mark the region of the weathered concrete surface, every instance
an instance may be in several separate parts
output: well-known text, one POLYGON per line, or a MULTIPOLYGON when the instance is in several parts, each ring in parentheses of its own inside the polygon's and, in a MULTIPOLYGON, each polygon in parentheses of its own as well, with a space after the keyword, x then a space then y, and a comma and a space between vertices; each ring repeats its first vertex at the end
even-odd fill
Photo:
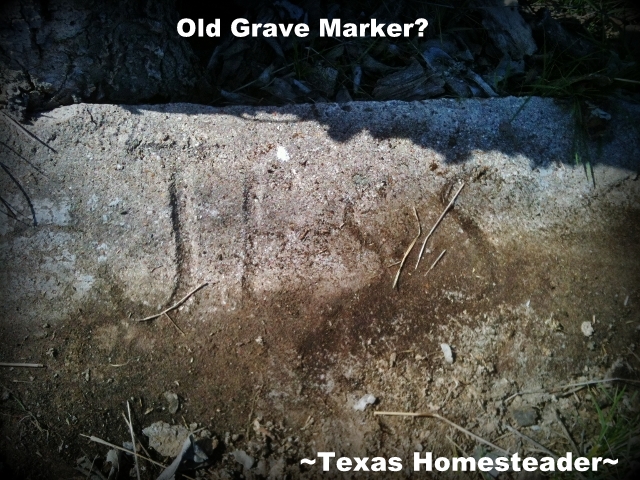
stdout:
POLYGON ((429 226, 458 182, 467 181, 456 208, 461 226, 460 242, 468 241, 462 231, 474 229, 494 247, 524 235, 540 237, 584 230, 601 219, 621 225, 640 209, 640 184, 637 180, 639 138, 628 118, 638 118, 638 106, 618 105, 610 137, 590 155, 595 177, 595 188, 581 166, 573 165, 575 140, 572 120, 567 110, 550 100, 532 99, 522 108, 523 99, 510 98, 487 101, 404 103, 299 106, 263 111, 246 108, 215 109, 187 104, 133 107, 83 104, 60 108, 39 117, 29 129, 56 152, 34 141, 6 119, 2 120, 3 161, 22 185, 34 207, 38 226, 30 226, 28 204, 6 174, 1 179, 2 197, 23 213, 22 223, 0 216, 1 293, 0 312, 4 328, 58 322, 91 305, 105 315, 129 313, 136 316, 156 311, 204 280, 212 285, 197 295, 204 312, 231 312, 248 299, 260 300, 286 291, 309 297, 309 309, 350 291, 355 292, 376 278, 394 275, 387 265, 395 261, 416 230, 412 206, 423 216, 423 230, 429 226), (26 163, 18 154, 42 171, 42 175, 26 163))
POLYGON ((30 226, 29 205, 4 170, 0 172, 0 196, 21 212, 20 222, 0 216, 0 360, 45 363, 47 367, 28 373, 2 369, 2 385, 18 380, 11 389, 48 429, 48 435, 22 421, 22 409, 0 425, 0 449, 20 472, 51 472, 51 478, 70 478, 69 467, 89 448, 80 432, 116 442, 129 439, 117 408, 128 398, 142 424, 200 422, 220 438, 233 434, 225 443, 228 452, 243 450, 259 461, 248 473, 229 452, 214 467, 219 478, 250 477, 268 464, 293 478, 325 477, 322 471, 300 469, 299 460, 323 450, 358 456, 400 456, 410 462, 415 450, 450 456, 450 439, 467 451, 475 451, 475 441, 452 434, 449 425, 373 417, 372 410, 435 411, 505 449, 518 452, 520 438, 505 436, 512 409, 536 409, 539 430, 526 430, 539 442, 559 448, 567 442, 556 421, 558 409, 573 437, 601 428, 592 400, 583 392, 559 398, 547 393, 519 396, 514 394, 610 376, 635 379, 633 372, 640 321, 640 197, 637 106, 616 104, 610 134, 582 156, 594 164, 595 185, 575 161, 573 121, 567 109, 549 100, 508 98, 500 100, 303 106, 264 110, 244 108, 218 110, 186 104, 139 107, 76 105, 51 111, 27 127, 55 152, 28 136, 3 116, 0 134, 2 163, 22 186, 34 208, 39 226, 30 226), (414 205, 422 221, 422 240, 462 181, 467 182, 455 205, 433 235, 420 268, 415 271, 416 250, 409 257, 396 293, 391 288, 397 262, 417 232, 414 205), (211 282, 171 315, 173 321, 133 322, 171 304, 203 281, 211 282), (260 428, 246 430, 249 416, 275 433, 269 447, 260 428), (180 409, 175 416, 166 406, 165 391, 178 394, 180 409), (378 401, 361 413, 352 406, 368 393, 378 401), (451 346, 456 360, 450 365, 442 356, 441 342, 451 346), (429 267, 444 248, 447 255, 425 276, 429 267), (589 321, 594 333, 586 338, 581 326, 589 321), (28 448, 15 449, 14 438, 20 438, 28 448))

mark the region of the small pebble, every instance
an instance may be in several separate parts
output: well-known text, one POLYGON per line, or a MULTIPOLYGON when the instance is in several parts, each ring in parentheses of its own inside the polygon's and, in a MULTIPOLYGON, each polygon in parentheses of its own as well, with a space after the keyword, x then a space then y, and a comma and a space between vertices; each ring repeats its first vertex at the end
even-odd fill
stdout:
POLYGON ((440 345, 445 358, 445 361, 450 364, 454 363, 454 358, 453 353, 451 348, 448 344, 444 343, 440 345))
POLYGON ((367 394, 362 397, 356 403, 353 407, 356 410, 360 411, 364 411, 365 409, 368 405, 372 405, 376 402, 377 398, 373 395, 371 394, 367 394))
POLYGON ((593 336, 594 330, 591 322, 587 321, 586 321, 582 323, 581 328, 582 333, 587 337, 593 336))
POLYGON ((517 408, 512 410, 511 413, 514 419, 518 424, 519 426, 524 427, 535 425, 537 421, 537 412, 534 408, 530 407, 526 407, 524 408, 517 408))
POLYGON ((172 392, 168 391, 164 393, 164 396, 169 405, 168 404, 168 409, 171 414, 175 414, 178 411, 179 407, 179 400, 178 395, 172 392))
POLYGON ((255 462, 255 459, 242 450, 235 450, 232 454, 236 461, 243 466, 247 470, 252 468, 255 462))

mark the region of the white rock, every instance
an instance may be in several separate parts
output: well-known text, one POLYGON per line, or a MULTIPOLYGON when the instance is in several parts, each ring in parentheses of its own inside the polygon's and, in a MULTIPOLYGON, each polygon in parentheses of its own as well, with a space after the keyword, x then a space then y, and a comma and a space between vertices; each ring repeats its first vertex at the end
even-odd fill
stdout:
POLYGON ((282 146, 278 146, 277 149, 277 157, 280 161, 285 162, 289 161, 290 160, 290 156, 286 149, 282 146))
POLYGON ((453 353, 451 348, 448 344, 444 343, 440 345, 447 363, 452 364, 454 361, 453 353))
POLYGON ((582 333, 587 337, 593 336, 594 330, 591 322, 587 321, 586 321, 582 323, 581 328, 582 333))
POLYGON ((247 470, 252 468, 255 462, 255 459, 242 450, 235 450, 232 454, 235 460, 243 466, 247 470))
POLYGON ((367 394, 362 397, 354 404, 353 408, 356 410, 360 411, 364 411, 367 406, 375 403, 377 399, 374 395, 370 394, 367 394))
POLYGON ((178 410, 180 405, 179 403, 179 399, 178 395, 172 392, 168 391, 164 393, 164 396, 168 403, 168 409, 171 414, 175 414, 178 410))

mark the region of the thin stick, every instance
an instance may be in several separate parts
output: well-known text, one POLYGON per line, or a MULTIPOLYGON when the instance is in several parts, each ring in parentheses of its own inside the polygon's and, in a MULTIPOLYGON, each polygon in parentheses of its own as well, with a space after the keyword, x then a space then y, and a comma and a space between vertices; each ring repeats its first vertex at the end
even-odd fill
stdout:
POLYGON ((565 436, 572 446, 574 450, 575 455, 579 457, 579 452, 578 448, 560 417, 557 410, 554 409, 554 413, 557 421, 560 425, 563 431, 565 436))
POLYGON ((119 450, 129 454, 133 454, 137 457, 139 457, 147 461, 163 468, 166 468, 166 465, 139 454, 130 450, 118 446, 103 440, 97 437, 81 434, 79 435, 87 438, 91 441, 107 446, 111 448, 119 450))
POLYGON ((252 422, 251 421, 254 412, 257 399, 259 394, 260 394, 262 386, 260 385, 256 390, 255 395, 253 396, 251 409, 248 418, 248 424, 246 432, 246 437, 248 438, 252 422))
POLYGON ((96 455, 93 460, 91 466, 90 470, 78 466, 74 467, 74 469, 80 472, 88 478, 91 478, 92 475, 97 475, 100 479, 104 480, 108 480, 107 479, 99 470, 93 472, 93 468, 95 463, 95 459, 99 457, 96 455))
MULTIPOLYGON (((236 93, 241 90, 259 81, 259 79, 256 79, 232 91, 231 93, 236 93)), ((278 72, 294 65, 294 63, 290 63, 290 64, 284 66, 271 72, 272 75, 278 72)))
POLYGON ((7 210, 8 211, 4 212, 8 217, 13 219, 18 220, 17 213, 17 211, 5 200, 0 196, 0 202, 4 205, 7 210))
MULTIPOLYGON (((569 384, 562 385, 554 388, 550 390, 543 390, 545 389, 518 392, 512 395, 505 400, 505 403, 516 397, 527 394, 546 393, 553 393, 569 388, 575 387, 579 387, 576 391, 586 386, 617 381, 634 384, 636 385, 640 385, 640 381, 633 380, 629 379, 620 378, 616 377, 617 378, 603 379, 593 380, 584 382, 569 384)), ((567 393, 573 393, 572 391, 567 393)))
MULTIPOLYGON (((466 457, 470 457, 470 455, 459 445, 456 442, 452 441, 454 440, 447 435, 446 434, 446 438, 466 457)), ((481 472, 478 471, 477 473, 481 480, 485 480, 481 472)))
POLYGON ((373 415, 396 416, 421 417, 428 417, 437 419, 444 422, 478 441, 509 457, 511 454, 507 451, 497 446, 449 420, 437 414, 424 412, 425 413, 403 412, 376 411, 373 415))
MULTIPOLYGON (((135 456, 154 464, 166 470, 167 466, 159 462, 153 460, 140 454, 118 446, 103 440, 97 437, 81 434, 79 435, 87 438, 91 441, 107 446, 114 449, 122 451, 126 453, 135 455, 135 456)), ((191 477, 184 474, 181 475, 188 480, 196 480, 191 477)))
POLYGON ((606 379, 602 379, 584 382, 566 385, 562 388, 567 388, 581 386, 586 386, 594 384, 606 383, 616 381, 624 382, 633 384, 640 385, 640 381, 635 380, 616 377, 614 378, 606 379))
POLYGON ((37 222, 35 210, 30 198, 27 192, 17 178, 13 175, 8 167, 0 161, 0 166, 11 179, 16 186, 20 191, 25 199, 30 209, 32 215, 33 221, 33 225, 37 227, 37 222))
MULTIPOLYGON (((91 475, 92 472, 93 474, 93 469, 95 462, 96 458, 98 458, 98 455, 95 455, 90 468, 89 470, 89 474, 87 476, 89 479, 91 475)), ((99 476, 103 479, 105 479, 104 474, 103 476, 101 472, 99 472, 99 476)))
MULTIPOLYGON (((129 402, 127 399, 128 420, 128 424, 131 436, 131 438, 133 446, 133 451, 135 452, 137 451, 136 446, 136 441, 133 429, 131 417, 131 414, 129 402)), ((137 480, 140 480, 140 474, 138 460, 137 455, 134 456, 135 462, 136 472, 137 476, 137 480)))
POLYGON ((7 118, 22 131, 35 140, 49 149, 54 153, 58 153, 56 150, 41 140, 34 134, 32 133, 22 125, 16 120, 7 114, 3 111, 2 110, 2 114, 7 118))
MULTIPOLYGON (((125 422, 128 428, 132 428, 130 423, 123 411, 122 414, 122 415, 125 422)), ((137 445, 139 445, 140 446, 147 456, 151 456, 144 446, 139 440, 137 445)))
POLYGON ((112 367, 117 368, 125 366, 129 364, 130 362, 130 360, 125 363, 119 364, 108 364, 112 367))
POLYGON ((612 79, 618 81, 623 82, 635 84, 640 84, 640 81, 637 81, 628 79, 618 78, 616 78, 612 79))
POLYGON ((632 354, 640 363, 640 357, 632 350, 628 347, 627 347, 630 354, 632 354))
POLYGON ((30 161, 26 158, 24 157, 18 152, 5 143, 1 141, 0 140, 0 145, 1 145, 7 149, 16 156, 22 160, 34 169, 44 176, 46 176, 42 170, 41 170, 30 161))
POLYGON ((425 248, 428 240, 440 223, 446 214, 453 205, 458 196, 465 185, 465 181, 462 184, 440 216, 429 233, 428 234, 423 242, 418 258, 415 269, 417 269, 425 248))
POLYGON ((446 249, 442 251, 442 252, 433 263, 429 269, 425 274, 425 276, 432 270, 444 255, 446 253, 446 249))
POLYGON ((171 322, 178 331, 184 336, 185 334, 178 326, 168 314, 167 312, 164 312, 164 314, 171 322))
POLYGON ((414 214, 418 223, 418 233, 409 246, 405 252, 401 261, 396 275, 393 282, 392 289, 396 288, 402 269, 407 258, 420 236, 422 231, 421 229, 421 225, 415 206, 413 208, 414 214))
MULTIPOLYGON (((542 452, 547 454, 554 458, 557 461, 559 457, 551 451, 534 440, 526 435, 520 432, 514 428, 509 425, 505 424, 505 428, 516 435, 533 445, 542 452)), ((585 476, 579 473, 575 474, 580 478, 585 479, 585 476)))
POLYGON ((551 456, 557 460, 559 457, 551 451, 534 440, 526 435, 520 432, 514 428, 509 425, 505 424, 505 428, 531 444, 541 451, 551 456))
POLYGON ((44 368, 43 364, 21 363, 10 363, 0 362, 0 367, 10 367, 31 368, 44 368))
POLYGON ((198 291, 208 285, 208 282, 205 282, 191 291, 184 297, 182 299, 172 306, 157 314, 138 320, 134 320, 137 322, 143 322, 153 320, 175 309, 185 302, 186 300, 198 291))

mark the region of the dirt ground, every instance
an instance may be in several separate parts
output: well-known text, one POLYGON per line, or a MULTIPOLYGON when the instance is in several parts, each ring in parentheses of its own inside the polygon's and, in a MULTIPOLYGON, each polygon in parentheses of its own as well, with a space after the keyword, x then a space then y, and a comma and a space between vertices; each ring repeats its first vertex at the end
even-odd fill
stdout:
MULTIPOLYGON (((619 412, 614 421, 623 426, 623 418, 638 418, 637 386, 631 382, 612 382, 573 389, 559 389, 565 384, 617 377, 638 381, 640 326, 640 216, 637 207, 614 208, 598 202, 638 181, 632 173, 608 192, 591 193, 590 207, 560 223, 537 230, 514 229, 496 240, 480 227, 471 204, 486 202, 473 197, 498 188, 497 171, 468 169, 443 179, 440 190, 415 204, 423 233, 404 266, 397 290, 391 288, 400 258, 418 231, 411 204, 402 196, 403 186, 392 184, 362 191, 361 196, 376 195, 373 207, 363 208, 357 199, 324 224, 320 222, 294 232, 306 265, 292 263, 280 289, 260 288, 258 275, 272 266, 247 264, 240 308, 214 312, 206 305, 207 285, 170 314, 175 326, 165 317, 142 323, 131 321, 155 312, 130 302, 113 287, 111 308, 99 301, 89 302, 55 325, 44 321, 26 334, 5 318, 0 359, 46 359, 46 369, 1 368, 0 444, 3 478, 87 478, 74 468, 83 455, 100 467, 109 448, 90 442, 80 435, 91 435, 118 445, 131 439, 122 415, 129 399, 136 433, 156 421, 210 431, 220 442, 210 466, 188 476, 201 478, 312 478, 326 475, 316 467, 299 466, 300 458, 315 458, 317 451, 335 451, 338 456, 399 456, 408 470, 415 451, 450 456, 477 453, 477 441, 437 419, 374 416, 373 411, 435 412, 506 450, 540 454, 540 449, 506 427, 510 426, 558 455, 570 451, 620 456, 619 475, 630 465, 639 444, 627 443, 627 453, 601 451, 599 412, 619 412), (304 277, 314 265, 330 265, 331 256, 346 259, 345 268, 363 276, 357 288, 332 288, 304 277), (414 270, 419 245, 462 181, 467 182, 458 200, 431 237, 419 268, 414 270), (365 394, 375 395, 376 403, 359 412, 352 407, 365 394), (171 415, 165 394, 168 390, 179 395, 179 410, 171 415), (250 469, 235 460, 237 451, 244 451, 255 460, 250 469), (440 343, 452 346, 455 362, 446 363, 440 343), (590 322, 594 333, 585 336, 583 322, 590 322), (430 272, 429 267, 443 250, 447 251, 430 272), (608 398, 627 388, 617 403, 608 398), (362 269, 363 262, 384 268, 362 269), (534 416, 532 423, 522 418, 524 412, 534 416)), ((161 468, 143 463, 142 478, 156 478, 161 468)), ((173 304, 195 286, 179 285, 173 304)), ((246 241, 251 246, 260 242, 260 231, 246 241)), ((298 256, 273 256, 276 263, 298 256)), ((166 465, 172 460, 151 452, 166 465)))
MULTIPOLYGON (((283 457, 292 471, 297 471, 296 455, 313 457, 314 450, 336 450, 345 455, 382 455, 413 451, 419 443, 423 449, 448 455, 455 443, 472 452, 474 443, 463 435, 429 419, 416 420, 377 418, 370 412, 354 412, 351 406, 362 394, 373 393, 385 410, 414 411, 434 410, 453 421, 490 438, 501 432, 497 422, 507 420, 514 404, 534 405, 544 420, 556 408, 575 437, 589 441, 596 427, 595 410, 584 391, 555 399, 548 395, 524 396, 504 403, 504 397, 517 392, 599 377, 620 357, 635 372, 640 366, 635 350, 640 322, 638 284, 639 219, 620 216, 618 228, 558 235, 552 239, 522 238, 502 249, 492 248, 473 228, 472 219, 461 218, 454 210, 434 239, 434 248, 448 247, 446 257, 428 274, 410 274, 416 255, 411 255, 398 293, 390 289, 395 268, 363 289, 319 303, 308 303, 309 291, 281 292, 266 300, 255 299, 230 318, 200 319, 197 297, 185 310, 172 315, 186 335, 180 335, 165 318, 143 325, 124 322, 125 310, 108 315, 90 306, 59 328, 47 328, 26 338, 6 338, 2 346, 2 358, 38 357, 51 352, 47 371, 2 370, 3 387, 13 395, 3 402, 2 443, 6 464, 21 478, 72 478, 76 457, 102 455, 105 448, 85 442, 79 434, 93 435, 117 444, 129 438, 120 414, 124 399, 131 398, 136 424, 144 426, 156 421, 205 425, 221 439, 229 432, 241 438, 226 445, 226 451, 245 447, 272 461, 283 457), (178 415, 167 414, 163 393, 168 390, 178 392, 182 402, 178 415), (580 331, 580 323, 595 316, 593 350, 586 347, 589 340, 580 331), (255 417, 273 425, 273 438, 255 433, 251 426, 255 417), (438 343, 449 342, 457 353, 454 365, 446 365, 438 343)), ((571 448, 561 430, 549 420, 537 434, 548 448, 561 452, 571 448)), ((388 228, 409 230, 410 216, 388 228)), ((503 445, 516 445, 518 438, 505 437, 503 445)), ((380 240, 363 237, 363 247, 380 240)), ((242 470, 229 461, 228 471, 242 470)))

